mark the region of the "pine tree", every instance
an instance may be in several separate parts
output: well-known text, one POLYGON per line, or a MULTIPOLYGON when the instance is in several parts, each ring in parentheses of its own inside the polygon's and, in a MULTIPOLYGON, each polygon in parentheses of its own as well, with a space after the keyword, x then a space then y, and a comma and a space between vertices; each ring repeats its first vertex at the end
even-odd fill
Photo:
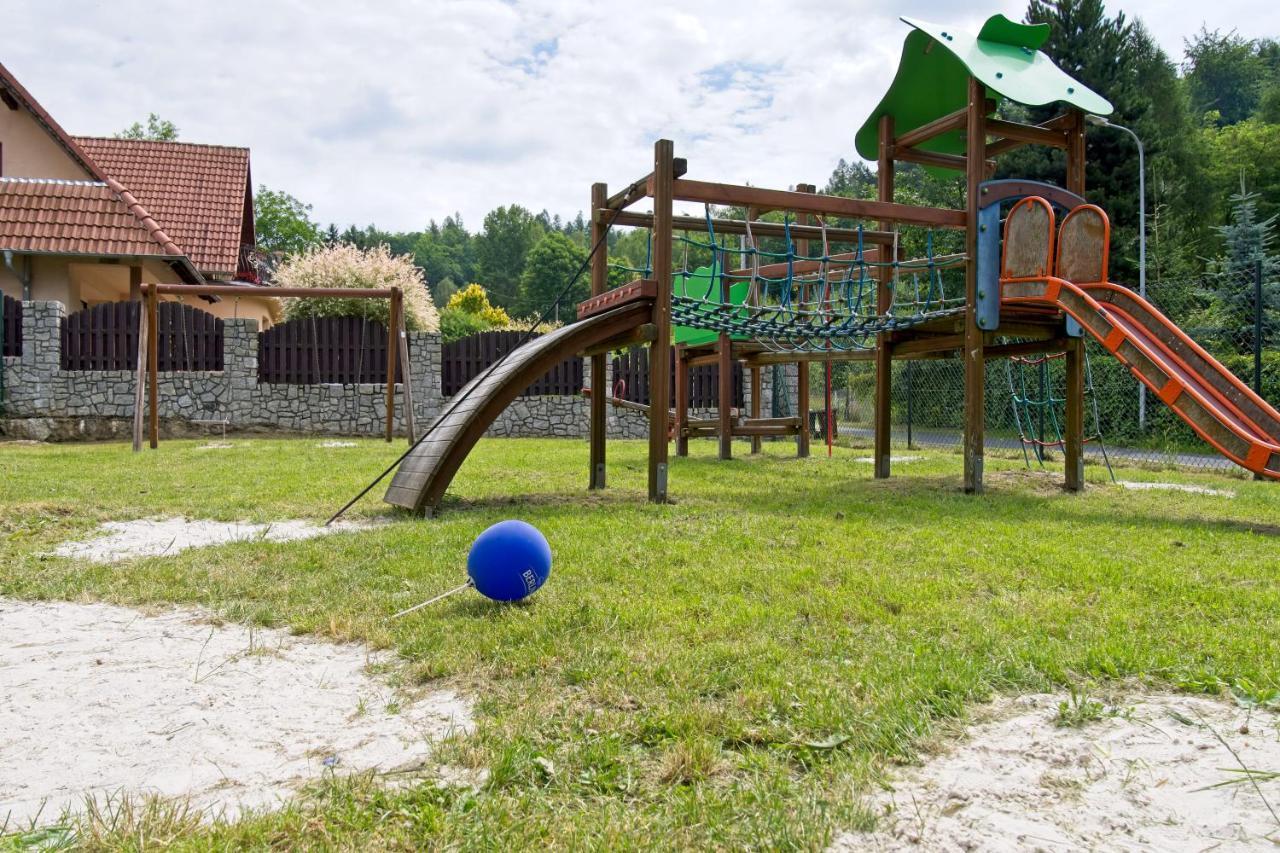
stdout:
POLYGON ((1204 294, 1210 301, 1213 320, 1219 327, 1225 343, 1241 352, 1252 352, 1254 345, 1257 311, 1262 310, 1264 335, 1280 326, 1280 258, 1273 253, 1275 215, 1259 221, 1256 207, 1258 193, 1248 192, 1242 185, 1240 193, 1232 196, 1232 223, 1214 228, 1224 241, 1226 252, 1214 265, 1214 275, 1208 277, 1209 286, 1204 294), (1258 306, 1256 278, 1259 263, 1262 271, 1262 304, 1258 306))

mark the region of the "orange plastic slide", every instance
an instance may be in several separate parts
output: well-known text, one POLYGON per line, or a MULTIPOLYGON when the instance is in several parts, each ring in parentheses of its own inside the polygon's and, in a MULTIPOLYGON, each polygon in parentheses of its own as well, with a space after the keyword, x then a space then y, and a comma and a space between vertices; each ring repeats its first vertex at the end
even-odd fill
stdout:
POLYGON ((1267 478, 1280 479, 1280 414, 1153 306, 1131 290, 1106 280, 1109 227, 1104 211, 1092 205, 1079 206, 1064 218, 1054 253, 1053 211, 1042 198, 1027 198, 1016 205, 1007 218, 1001 277, 1002 299, 1005 304, 1049 304, 1065 311, 1211 446, 1238 465, 1267 478))

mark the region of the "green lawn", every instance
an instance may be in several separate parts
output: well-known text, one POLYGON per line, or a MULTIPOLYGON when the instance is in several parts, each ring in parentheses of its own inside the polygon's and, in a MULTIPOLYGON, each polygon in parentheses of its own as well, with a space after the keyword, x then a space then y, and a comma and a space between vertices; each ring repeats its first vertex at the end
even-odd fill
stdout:
POLYGON ((289 809, 203 829, 160 820, 100 839, 108 846, 135 847, 144 839, 208 846, 463 847, 822 847, 837 830, 871 825, 860 799, 888 763, 909 759, 991 695, 1127 678, 1266 699, 1280 687, 1280 485, 1219 476, 1121 470, 1121 478, 1197 483, 1236 491, 1236 498, 1119 489, 1093 468, 1086 496, 1064 495, 1046 476, 1024 472, 1021 460, 987 458, 988 492, 979 498, 959 493, 960 456, 932 452, 877 482, 859 449, 795 460, 784 443, 766 445, 765 456, 718 462, 711 441, 694 442, 692 458, 671 460, 672 506, 644 503, 644 444, 612 442, 609 491, 588 496, 585 441, 484 440, 461 471, 443 517, 424 521, 390 511, 373 493, 352 514, 391 517, 396 523, 367 532, 293 543, 242 543, 99 567, 42 555, 104 520, 175 514, 218 519, 325 518, 404 448, 368 440, 348 449, 321 449, 317 440, 254 439, 220 451, 177 440, 136 456, 124 445, 0 445, 1 595, 203 605, 228 617, 394 648, 405 658, 407 680, 458 687, 477 702, 478 732, 442 746, 442 758, 490 771, 481 791, 423 785, 391 791, 365 780, 330 782, 289 809), (541 527, 555 552, 551 581, 525 606, 497 606, 469 592, 392 625, 385 616, 461 581, 467 545, 486 525, 514 515, 541 527))

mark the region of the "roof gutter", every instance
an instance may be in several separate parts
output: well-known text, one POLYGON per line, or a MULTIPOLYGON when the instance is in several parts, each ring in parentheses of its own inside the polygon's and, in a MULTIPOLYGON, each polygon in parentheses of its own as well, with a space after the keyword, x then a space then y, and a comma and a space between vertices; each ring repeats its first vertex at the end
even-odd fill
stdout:
POLYGON ((17 269, 13 264, 14 252, 6 248, 3 252, 4 265, 22 285, 22 297, 23 301, 28 301, 32 300, 31 287, 32 280, 30 272, 30 256, 24 256, 26 270, 25 274, 17 269))

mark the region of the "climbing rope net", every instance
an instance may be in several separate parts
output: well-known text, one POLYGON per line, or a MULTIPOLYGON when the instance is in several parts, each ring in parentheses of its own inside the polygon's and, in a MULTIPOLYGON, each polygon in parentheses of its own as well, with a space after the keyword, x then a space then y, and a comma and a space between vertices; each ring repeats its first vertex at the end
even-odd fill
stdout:
MULTIPOLYGON (((924 257, 900 261, 899 233, 894 231, 893 246, 868 248, 863 227, 859 225, 849 251, 834 253, 826 221, 817 217, 819 252, 800 251, 800 242, 793 238, 790 214, 783 221, 782 248, 766 249, 753 233, 749 218, 741 245, 731 245, 717 236, 708 205, 705 237, 679 232, 676 238, 680 265, 673 273, 672 320, 678 325, 755 340, 776 351, 839 351, 874 348, 876 334, 917 326, 930 321, 964 314, 964 284, 946 286, 944 272, 962 268, 967 258, 963 254, 935 255, 933 231, 926 232, 924 257), (881 308, 878 291, 883 282, 889 298, 887 307, 881 308), (710 260, 695 268, 690 266, 690 257, 710 260), (736 258, 742 268, 730 269, 729 261, 736 258)), ((643 268, 614 264, 614 268, 648 277, 652 275, 652 235, 643 268)))
MULTIPOLYGON (((1061 352, 1034 357, 1011 357, 1005 364, 1015 422, 1028 469, 1033 453, 1041 468, 1044 463, 1044 453, 1047 448, 1062 449, 1065 445, 1064 433, 1061 425, 1065 417, 1065 396, 1054 395, 1058 376, 1051 376, 1050 366, 1062 363, 1067 353, 1061 352)), ((1090 360, 1086 349, 1085 354, 1085 397, 1092 409, 1093 432, 1084 438, 1085 443, 1097 443, 1110 477, 1115 480, 1102 434, 1098 403, 1095 393, 1090 360)))

